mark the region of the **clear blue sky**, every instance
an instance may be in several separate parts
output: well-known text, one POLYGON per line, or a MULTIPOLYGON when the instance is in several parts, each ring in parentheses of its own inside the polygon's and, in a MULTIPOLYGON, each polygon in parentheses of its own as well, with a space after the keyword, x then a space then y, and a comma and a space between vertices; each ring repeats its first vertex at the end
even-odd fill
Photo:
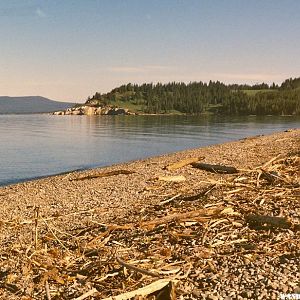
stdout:
POLYGON ((129 83, 183 81, 198 81, 219 80, 228 83, 280 82, 287 78, 300 76, 300 0, 125 0, 0 0, 0 95, 41 95, 52 99, 82 102, 97 91, 104 93, 123 83, 129 83))

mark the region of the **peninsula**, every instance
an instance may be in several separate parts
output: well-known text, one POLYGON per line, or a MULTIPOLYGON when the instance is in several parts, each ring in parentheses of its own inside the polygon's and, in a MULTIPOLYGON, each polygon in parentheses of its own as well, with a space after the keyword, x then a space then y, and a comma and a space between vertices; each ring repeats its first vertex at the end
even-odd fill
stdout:
POLYGON ((56 112, 57 115, 106 115, 129 114, 208 114, 231 115, 300 115, 300 77, 286 80, 280 85, 263 83, 254 85, 228 84, 227 85, 218 81, 206 83, 202 82, 180 83, 173 82, 165 84, 157 83, 143 84, 139 85, 130 83, 116 88, 105 94, 97 92, 92 96, 87 99, 84 105, 78 105, 69 109, 56 112))

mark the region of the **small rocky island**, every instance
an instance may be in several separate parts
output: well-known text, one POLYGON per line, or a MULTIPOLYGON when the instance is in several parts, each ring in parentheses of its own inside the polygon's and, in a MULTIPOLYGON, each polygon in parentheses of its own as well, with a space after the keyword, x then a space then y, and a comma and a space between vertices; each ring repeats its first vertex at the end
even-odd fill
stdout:
POLYGON ((129 111, 128 109, 115 106, 111 105, 106 105, 94 106, 88 105, 84 104, 86 105, 77 106, 70 108, 68 108, 65 110, 56 111, 51 114, 56 115, 90 115, 88 116, 95 115, 135 115, 135 113, 129 111))

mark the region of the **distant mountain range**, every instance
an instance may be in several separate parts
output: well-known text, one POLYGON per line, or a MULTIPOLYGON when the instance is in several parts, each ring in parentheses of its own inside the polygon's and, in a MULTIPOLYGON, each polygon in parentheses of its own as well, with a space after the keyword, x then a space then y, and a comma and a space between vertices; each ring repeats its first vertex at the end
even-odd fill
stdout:
POLYGON ((40 113, 44 113, 53 112, 59 110, 64 110, 75 105, 75 103, 63 102, 55 101, 39 96, 12 97, 4 96, 0 96, 0 114, 21 114, 40 113))

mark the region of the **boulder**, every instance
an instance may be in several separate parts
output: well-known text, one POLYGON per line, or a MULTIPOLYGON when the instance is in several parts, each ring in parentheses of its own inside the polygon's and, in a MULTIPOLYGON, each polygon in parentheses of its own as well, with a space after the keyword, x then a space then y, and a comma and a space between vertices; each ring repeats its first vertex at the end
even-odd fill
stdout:
POLYGON ((110 115, 125 115, 126 113, 125 109, 121 108, 111 108, 108 112, 107 114, 110 115))
POLYGON ((83 113, 86 115, 90 115, 88 116, 92 115, 95 115, 96 109, 95 107, 86 106, 83 111, 83 113))
POLYGON ((72 115, 83 115, 84 114, 82 110, 74 110, 73 112, 72 110, 72 115))
POLYGON ((99 107, 95 109, 95 115, 101 115, 102 113, 102 109, 103 108, 99 107))

